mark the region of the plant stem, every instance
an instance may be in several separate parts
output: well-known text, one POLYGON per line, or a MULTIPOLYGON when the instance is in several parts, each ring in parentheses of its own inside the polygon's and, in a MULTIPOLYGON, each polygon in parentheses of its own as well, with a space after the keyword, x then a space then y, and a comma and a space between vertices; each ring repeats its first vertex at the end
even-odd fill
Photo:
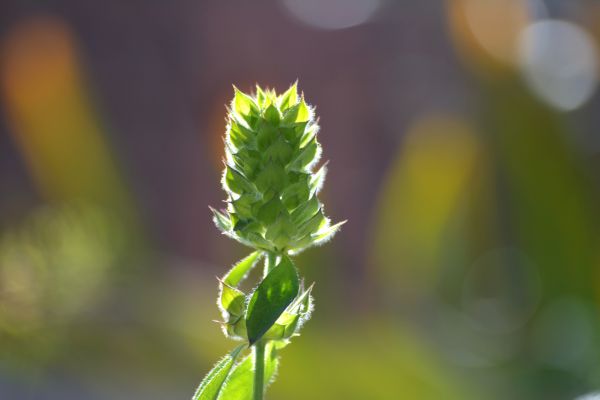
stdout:
POLYGON ((276 265, 277 254, 272 252, 267 252, 265 260, 264 276, 265 278, 268 274, 276 265))
POLYGON ((264 390, 264 375, 265 353, 265 342, 261 340, 254 344, 254 352, 253 350, 254 358, 254 393, 253 400, 263 400, 264 390))

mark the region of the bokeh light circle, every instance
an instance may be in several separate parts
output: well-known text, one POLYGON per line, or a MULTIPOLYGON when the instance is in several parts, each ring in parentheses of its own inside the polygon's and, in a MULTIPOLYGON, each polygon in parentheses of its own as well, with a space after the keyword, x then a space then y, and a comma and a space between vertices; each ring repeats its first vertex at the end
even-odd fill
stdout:
POLYGON ((575 400, 600 400, 600 392, 595 392, 597 393, 590 393, 576 398, 575 400))
POLYGON ((282 0, 283 5, 298 20, 310 26, 317 28, 331 30, 348 28, 354 26, 367 22, 381 6, 383 0, 282 0))
POLYGON ((519 48, 520 65, 525 80, 533 92, 542 100, 558 110, 569 111, 578 108, 591 98, 596 89, 598 78, 598 54, 592 38, 580 27, 572 23, 564 21, 547 19, 536 22, 528 26, 521 34, 519 48))
POLYGON ((506 247, 496 249, 485 254, 477 260, 465 278, 463 289, 462 303, 464 311, 475 327, 486 332, 496 334, 507 334, 516 331, 528 322, 537 308, 541 298, 541 280, 538 270, 526 256, 518 248, 506 247))

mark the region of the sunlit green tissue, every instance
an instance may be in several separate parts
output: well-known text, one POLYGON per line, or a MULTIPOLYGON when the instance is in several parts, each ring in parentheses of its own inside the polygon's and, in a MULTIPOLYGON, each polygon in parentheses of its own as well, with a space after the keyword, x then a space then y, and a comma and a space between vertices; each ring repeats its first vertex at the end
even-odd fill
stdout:
POLYGON ((219 211, 212 209, 217 227, 225 234, 256 250, 232 267, 219 281, 219 294, 217 303, 222 315, 221 325, 226 337, 246 342, 221 360, 205 378, 194 395, 193 400, 262 400, 265 387, 272 380, 278 365, 278 350, 287 345, 292 337, 297 336, 304 323, 309 319, 313 306, 310 286, 306 289, 291 256, 308 247, 325 242, 337 232, 341 223, 332 225, 324 213, 322 204, 317 196, 325 177, 325 165, 316 168, 322 149, 317 139, 318 126, 312 108, 308 106, 294 84, 282 95, 258 87, 252 96, 235 89, 235 95, 229 110, 225 144, 226 157, 222 183, 227 196, 227 208, 219 211), (266 261, 261 280, 250 293, 244 293, 239 286, 262 257, 266 261), (235 364, 242 352, 251 346, 254 354, 235 364))
POLYGON ((317 139, 318 126, 312 109, 297 92, 295 83, 281 96, 270 90, 265 91, 258 87, 254 96, 247 95, 237 89, 229 111, 225 145, 226 164, 222 180, 223 187, 227 194, 227 209, 222 211, 213 210, 215 223, 223 233, 251 247, 277 253, 296 253, 301 250, 329 239, 340 225, 331 225, 317 196, 322 186, 326 172, 325 164, 313 172, 321 154, 321 146, 317 139))

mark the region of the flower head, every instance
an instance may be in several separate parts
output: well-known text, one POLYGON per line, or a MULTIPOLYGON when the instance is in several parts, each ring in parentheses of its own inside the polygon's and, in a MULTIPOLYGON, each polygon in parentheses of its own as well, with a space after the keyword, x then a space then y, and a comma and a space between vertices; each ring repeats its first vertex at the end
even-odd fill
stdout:
POLYGON ((215 223, 223 233, 250 247, 276 253, 295 253, 305 248, 325 241, 333 236, 341 224, 332 225, 324 213, 322 203, 317 198, 326 174, 325 164, 315 169, 321 154, 321 146, 317 139, 318 127, 313 110, 297 92, 297 85, 293 84, 285 93, 278 95, 272 90, 264 90, 257 86, 255 95, 248 95, 235 88, 235 95, 229 110, 225 146, 226 157, 222 185, 227 194, 227 209, 222 211, 213 210, 215 223))

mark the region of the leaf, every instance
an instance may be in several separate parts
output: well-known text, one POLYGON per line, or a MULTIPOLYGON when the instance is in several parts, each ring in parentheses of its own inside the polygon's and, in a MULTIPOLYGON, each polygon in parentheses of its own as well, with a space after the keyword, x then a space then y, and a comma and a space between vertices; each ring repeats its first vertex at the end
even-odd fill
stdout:
POLYGON ((264 338, 271 340, 282 340, 287 339, 298 332, 304 322, 310 318, 311 305, 312 303, 310 294, 314 285, 314 284, 307 289, 302 291, 302 292, 287 308, 278 319, 274 325, 265 333, 264 338))
POLYGON ((219 361, 205 377, 200 384, 193 396, 192 400, 214 400, 218 399, 222 388, 223 388, 223 384, 232 370, 232 366, 242 350, 247 346, 245 345, 240 345, 229 354, 219 361))
POLYGON ((260 259, 262 257, 263 253, 259 251, 255 251, 248 256, 243 259, 233 266, 231 270, 222 278, 223 282, 231 286, 236 286, 244 279, 247 274, 256 264, 260 259))
POLYGON ((254 343, 261 338, 276 321, 286 308, 294 299, 298 293, 299 287, 298 275, 295 267, 289 257, 283 255, 279 263, 267 276, 260 284, 254 292, 248 305, 246 316, 246 325, 250 344, 254 343))
MULTIPOLYGON (((249 355, 234 367, 223 387, 217 400, 252 400, 253 392, 254 367, 252 355, 249 355)), ((277 344, 273 342, 269 342, 265 351, 265 389, 272 380, 278 367, 277 344)))
POLYGON ((260 251, 255 251, 232 267, 232 269, 220 280, 220 284, 218 305, 224 318, 227 323, 235 323, 244 314, 246 297, 244 293, 235 287, 245 278, 247 274, 256 264, 262 254, 260 251))

